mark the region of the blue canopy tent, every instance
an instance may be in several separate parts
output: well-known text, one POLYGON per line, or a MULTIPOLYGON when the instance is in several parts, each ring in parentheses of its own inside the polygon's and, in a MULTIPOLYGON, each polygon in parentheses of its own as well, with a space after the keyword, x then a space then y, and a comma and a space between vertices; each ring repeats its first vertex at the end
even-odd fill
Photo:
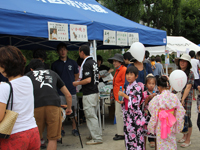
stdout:
MULTIPOLYGON (((0 47, 6 45, 12 45, 16 46, 21 49, 25 49, 30 50, 38 48, 49 50, 55 49, 55 48, 59 41, 48 41, 48 22, 52 22, 72 24, 87 25, 88 36, 88 40, 92 41, 94 48, 101 49, 105 49, 124 48, 129 46, 110 46, 102 44, 103 38, 103 30, 110 30, 128 32, 134 32, 139 34, 139 41, 147 46, 158 45, 166 45, 166 31, 155 29, 136 23, 125 18, 111 11, 98 3, 94 0, 28 0, 5 0, 0 2, 0 47)), ((77 43, 68 41, 69 46, 68 47, 69 50, 77 50, 80 43, 77 43)))

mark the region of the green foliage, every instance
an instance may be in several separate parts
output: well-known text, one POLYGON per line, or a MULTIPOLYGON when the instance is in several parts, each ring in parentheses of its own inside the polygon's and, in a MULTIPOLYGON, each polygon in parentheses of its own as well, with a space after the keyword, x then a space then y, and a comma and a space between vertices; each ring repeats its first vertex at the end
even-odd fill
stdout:
POLYGON ((133 21, 138 22, 140 21, 141 16, 143 13, 143 5, 142 0, 101 0, 101 4, 108 8, 109 9, 122 16, 133 21))

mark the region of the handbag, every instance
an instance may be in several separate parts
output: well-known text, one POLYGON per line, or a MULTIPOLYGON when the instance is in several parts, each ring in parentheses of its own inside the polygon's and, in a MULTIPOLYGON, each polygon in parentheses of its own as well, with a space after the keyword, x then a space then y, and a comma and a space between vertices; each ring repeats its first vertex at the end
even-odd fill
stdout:
POLYGON ((184 123, 183 130, 181 132, 185 134, 188 133, 189 122, 188 117, 186 114, 184 117, 184 123))
POLYGON ((17 113, 13 111, 12 112, 13 104, 13 91, 12 86, 10 82, 6 82, 10 85, 10 92, 6 108, 5 115, 3 119, 0 124, 0 138, 7 139, 10 137, 11 133, 15 123, 18 116, 18 113, 17 113), (8 110, 8 106, 11 99, 11 110, 8 110))

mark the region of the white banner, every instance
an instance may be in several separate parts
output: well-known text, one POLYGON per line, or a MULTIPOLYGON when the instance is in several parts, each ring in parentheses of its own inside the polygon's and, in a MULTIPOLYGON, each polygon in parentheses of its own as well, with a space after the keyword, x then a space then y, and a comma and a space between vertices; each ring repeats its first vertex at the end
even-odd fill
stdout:
POLYGON ((49 40, 58 41, 69 41, 68 30, 68 24, 63 23, 49 22, 48 23, 48 38, 49 40))
POLYGON ((127 32, 123 32, 117 31, 117 45, 127 46, 127 32))
POLYGON ((104 45, 116 45, 116 32, 111 30, 104 30, 103 44, 104 45))
POLYGON ((139 42, 139 34, 137 33, 128 33, 128 37, 129 45, 130 46, 135 42, 139 42))
POLYGON ((87 26, 85 25, 80 25, 70 24, 70 41, 79 42, 88 42, 87 30, 87 26))

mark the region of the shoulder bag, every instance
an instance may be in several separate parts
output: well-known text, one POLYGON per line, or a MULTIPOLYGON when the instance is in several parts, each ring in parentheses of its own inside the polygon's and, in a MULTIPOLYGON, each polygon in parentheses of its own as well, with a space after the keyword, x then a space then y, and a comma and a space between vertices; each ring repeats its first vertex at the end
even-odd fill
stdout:
POLYGON ((15 123, 18 116, 18 113, 17 113, 13 111, 12 112, 13 104, 13 91, 12 86, 10 82, 6 82, 9 84, 10 88, 10 92, 6 108, 5 115, 3 119, 0 123, 0 138, 8 139, 10 136, 15 123), (11 110, 8 110, 8 106, 11 99, 11 110))

